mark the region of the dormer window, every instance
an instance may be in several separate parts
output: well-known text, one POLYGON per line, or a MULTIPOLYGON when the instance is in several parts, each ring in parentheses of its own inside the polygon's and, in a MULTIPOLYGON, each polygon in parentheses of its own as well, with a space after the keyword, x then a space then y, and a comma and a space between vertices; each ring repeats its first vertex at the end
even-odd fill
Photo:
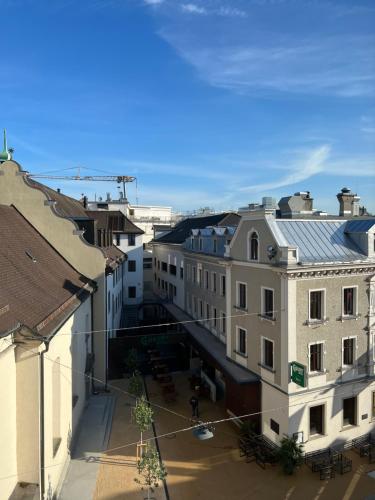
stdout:
POLYGON ((259 246, 258 235, 255 231, 251 233, 250 238, 250 250, 249 254, 250 260, 252 260, 257 261, 259 257, 258 258, 259 252, 259 246))

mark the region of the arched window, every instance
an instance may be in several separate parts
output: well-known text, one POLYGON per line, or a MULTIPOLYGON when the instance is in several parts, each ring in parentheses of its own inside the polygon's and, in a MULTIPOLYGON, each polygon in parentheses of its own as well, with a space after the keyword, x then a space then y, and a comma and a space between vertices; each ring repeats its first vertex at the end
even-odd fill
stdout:
POLYGON ((256 232, 252 232, 250 238, 250 260, 258 260, 258 248, 259 246, 258 235, 256 232))

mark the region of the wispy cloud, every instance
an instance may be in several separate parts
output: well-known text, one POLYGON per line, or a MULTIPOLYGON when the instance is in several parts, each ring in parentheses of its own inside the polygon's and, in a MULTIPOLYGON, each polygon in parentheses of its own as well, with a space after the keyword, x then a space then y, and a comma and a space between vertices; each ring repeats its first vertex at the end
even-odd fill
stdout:
POLYGON ((182 4, 181 6, 181 10, 186 13, 193 14, 202 15, 207 14, 207 10, 205 8, 192 3, 187 3, 189 4, 182 4))
POLYGON ((251 191, 259 192, 276 189, 282 187, 292 185, 308 179, 313 176, 323 171, 325 167, 325 163, 329 156, 331 149, 329 145, 324 145, 308 153, 303 162, 299 162, 292 167, 292 172, 285 176, 272 182, 258 184, 241 188, 240 191, 247 192, 253 192, 251 191))
POLYGON ((220 16, 227 17, 236 17, 245 18, 247 17, 247 13, 243 10, 234 7, 226 6, 222 6, 214 12, 220 16))
POLYGON ((210 85, 241 93, 267 93, 278 92, 303 94, 330 95, 345 97, 369 96, 375 94, 375 73, 373 59, 373 54, 369 48, 375 46, 375 38, 371 36, 323 36, 301 39, 294 37, 274 37, 270 40, 258 39, 251 42, 247 41, 223 43, 213 40, 201 33, 193 35, 163 29, 160 34, 177 52, 183 59, 195 68, 201 78, 210 85))
POLYGON ((152 6, 159 5, 165 2, 163 1, 165 0, 143 0, 146 5, 150 5, 152 6))

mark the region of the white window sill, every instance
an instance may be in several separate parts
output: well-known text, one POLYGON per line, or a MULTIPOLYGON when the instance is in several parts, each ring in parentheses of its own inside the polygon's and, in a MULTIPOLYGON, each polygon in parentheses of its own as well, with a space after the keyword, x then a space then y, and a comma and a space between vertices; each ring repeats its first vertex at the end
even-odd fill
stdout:
POLYGON ((248 357, 249 356, 245 353, 239 352, 241 351, 234 350, 234 353, 237 355, 242 357, 243 358, 247 359, 248 357))
POLYGON ((359 314, 355 314, 357 315, 342 315, 342 316, 338 318, 338 322, 339 321, 343 322, 349 320, 357 320, 362 316, 359 314))
POLYGON ((246 312, 248 312, 248 309, 246 307, 242 307, 237 305, 232 306, 234 307, 234 309, 246 312))
POLYGON ((262 363, 258 363, 258 367, 259 366, 264 369, 274 374, 276 373, 276 370, 273 368, 266 365, 262 363))
POLYGON ((315 440, 326 437, 329 435, 327 434, 320 434, 316 433, 318 434, 309 435, 308 441, 313 440, 315 440))
POLYGON ((258 317, 259 317, 261 321, 266 321, 274 325, 276 321, 276 317, 270 317, 264 314, 259 314, 258 317))
POLYGON ((327 324, 329 320, 329 318, 326 318, 322 319, 307 319, 305 323, 306 326, 318 326, 327 324))

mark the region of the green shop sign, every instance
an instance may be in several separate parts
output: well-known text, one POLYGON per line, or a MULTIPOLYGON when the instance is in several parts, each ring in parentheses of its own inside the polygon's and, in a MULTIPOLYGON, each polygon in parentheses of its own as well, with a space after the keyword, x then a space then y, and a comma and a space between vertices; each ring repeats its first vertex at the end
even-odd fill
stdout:
POLYGON ((291 362, 291 381, 302 387, 306 387, 305 380, 306 374, 305 367, 305 366, 297 362, 291 362))

